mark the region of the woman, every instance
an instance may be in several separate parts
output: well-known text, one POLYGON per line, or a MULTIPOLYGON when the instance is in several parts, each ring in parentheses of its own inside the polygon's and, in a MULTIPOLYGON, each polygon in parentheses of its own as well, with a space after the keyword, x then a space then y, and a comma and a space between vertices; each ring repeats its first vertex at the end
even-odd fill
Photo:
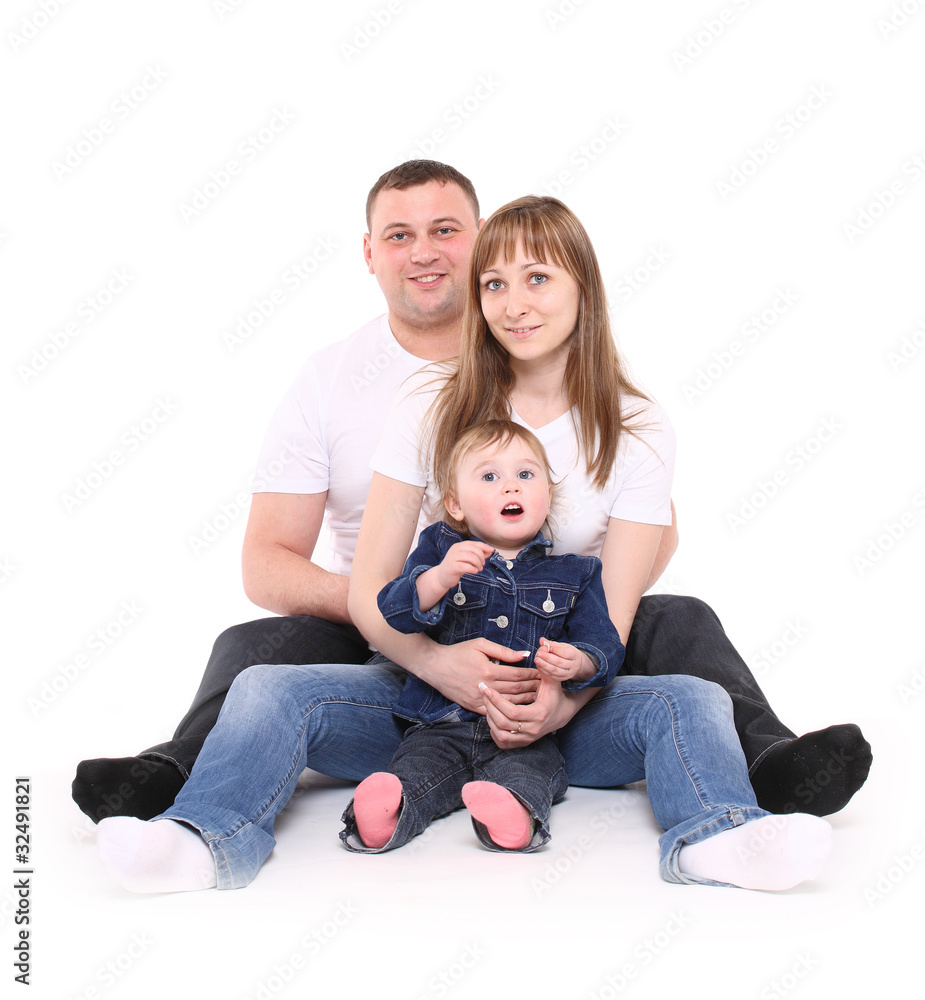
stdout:
POLYGON ((587 234, 569 210, 555 199, 527 197, 503 207, 487 222, 477 241, 470 272, 465 325, 459 362, 442 373, 429 372, 396 410, 380 447, 351 577, 350 612, 357 626, 383 655, 366 666, 254 666, 238 678, 191 777, 171 808, 149 824, 119 816, 99 824, 100 851, 124 886, 140 891, 169 891, 213 885, 231 889, 248 883, 273 848, 272 826, 306 765, 337 777, 364 778, 350 760, 357 740, 381 750, 382 764, 372 766, 365 752, 364 768, 384 770, 402 735, 392 711, 404 683, 400 664, 465 708, 484 714, 494 740, 501 747, 524 746, 555 729, 572 784, 607 787, 647 778, 650 802, 663 830, 661 872, 666 880, 783 889, 815 876, 829 847, 830 827, 823 820, 807 815, 772 816, 757 806, 732 722, 728 696, 718 686, 690 677, 620 678, 602 692, 564 692, 560 685, 523 678, 518 652, 505 646, 501 620, 491 634, 449 648, 418 634, 404 636, 387 627, 376 606, 376 594, 401 571, 421 514, 438 494, 428 475, 427 454, 445 455, 463 429, 484 419, 510 417, 532 428, 548 450, 567 503, 557 522, 557 550, 600 556, 610 614, 621 636, 627 638, 669 514, 673 435, 662 413, 634 388, 624 373, 609 332, 602 278, 587 234))

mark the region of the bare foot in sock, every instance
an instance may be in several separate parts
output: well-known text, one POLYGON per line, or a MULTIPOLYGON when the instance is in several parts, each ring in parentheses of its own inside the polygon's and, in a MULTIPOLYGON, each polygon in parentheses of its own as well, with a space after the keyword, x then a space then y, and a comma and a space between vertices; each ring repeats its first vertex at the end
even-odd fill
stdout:
POLYGON ((817 877, 831 851, 832 829, 826 821, 808 814, 794 813, 787 815, 770 815, 722 832, 706 840, 682 846, 678 860, 680 869, 685 874, 750 889, 769 890, 785 890, 817 877))
POLYGON ((798 811, 818 816, 829 815, 842 809, 867 778, 872 760, 871 747, 855 724, 840 724, 807 734, 774 747, 760 762, 749 776, 760 807, 773 813, 792 813, 798 811))
POLYGON ((98 850, 108 873, 127 890, 140 893, 174 892, 213 888, 217 885, 214 859, 210 848, 198 833, 180 823, 170 820, 143 821, 132 817, 113 817, 100 821, 97 832, 98 850))
POLYGON ((462 789, 462 799, 473 818, 486 827, 489 838, 498 846, 506 849, 519 850, 529 846, 533 833, 532 817, 523 804, 507 789, 492 782, 474 781, 465 784, 462 789))
POLYGON ((161 814, 171 806, 185 781, 177 767, 166 760, 137 757, 92 759, 79 762, 72 786, 72 797, 82 811, 96 823, 105 818, 116 816, 130 816, 145 820, 161 814))
POLYGON ((376 772, 365 779, 356 789, 353 805, 359 837, 367 847, 378 849, 386 846, 393 834, 397 825, 402 793, 402 785, 398 777, 388 772, 376 772))

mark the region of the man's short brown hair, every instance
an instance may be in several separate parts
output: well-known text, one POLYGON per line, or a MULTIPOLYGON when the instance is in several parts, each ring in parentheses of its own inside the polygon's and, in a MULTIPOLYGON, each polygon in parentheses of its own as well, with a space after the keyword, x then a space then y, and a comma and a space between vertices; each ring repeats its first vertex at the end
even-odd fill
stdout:
POLYGON ((371 215, 375 201, 381 191, 391 189, 401 190, 435 181, 443 183, 454 183, 460 187, 472 205, 475 219, 479 218, 479 204, 473 184, 467 177, 453 167, 437 161, 421 159, 407 161, 385 172, 376 182, 370 190, 366 205, 366 217, 367 231, 371 230, 371 215))

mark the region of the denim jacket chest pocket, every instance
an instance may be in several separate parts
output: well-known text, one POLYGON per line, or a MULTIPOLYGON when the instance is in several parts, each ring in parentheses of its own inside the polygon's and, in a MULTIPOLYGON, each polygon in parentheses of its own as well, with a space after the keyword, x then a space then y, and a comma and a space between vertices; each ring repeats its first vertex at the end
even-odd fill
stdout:
POLYGON ((456 589, 447 596, 446 611, 443 623, 445 627, 441 640, 444 644, 452 644, 481 636, 484 632, 486 610, 489 599, 489 584, 464 577, 456 589))
POLYGON ((519 590, 518 602, 520 610, 520 632, 524 638, 534 649, 538 648, 540 638, 544 636, 554 641, 562 634, 566 618, 576 598, 577 588, 570 588, 561 584, 546 586, 540 584, 523 587, 519 590))

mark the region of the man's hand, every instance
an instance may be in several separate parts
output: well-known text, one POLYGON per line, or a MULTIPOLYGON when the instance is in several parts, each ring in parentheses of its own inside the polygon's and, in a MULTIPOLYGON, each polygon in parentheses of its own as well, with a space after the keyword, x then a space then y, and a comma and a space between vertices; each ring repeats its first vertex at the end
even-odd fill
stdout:
POLYGON ((540 647, 533 662, 544 678, 559 682, 573 679, 588 680, 598 671, 593 660, 583 651, 568 643, 550 641, 544 637, 540 639, 540 647))
POLYGON ((578 711, 599 692, 597 688, 588 688, 573 693, 564 691, 559 683, 547 679, 540 674, 540 683, 535 700, 528 704, 519 704, 487 686, 481 687, 485 705, 485 714, 493 740, 500 749, 509 749, 526 746, 543 736, 566 726, 578 711))

